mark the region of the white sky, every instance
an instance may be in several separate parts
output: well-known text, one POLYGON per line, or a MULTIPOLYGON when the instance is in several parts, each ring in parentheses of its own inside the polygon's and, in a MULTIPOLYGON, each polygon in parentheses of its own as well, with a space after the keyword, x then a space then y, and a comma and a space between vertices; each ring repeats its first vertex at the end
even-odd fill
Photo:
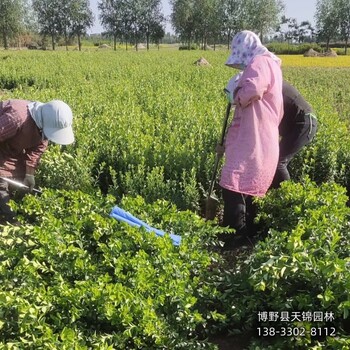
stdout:
MULTIPOLYGON (((316 3, 317 0, 282 0, 285 5, 285 13, 286 17, 296 18, 299 24, 303 21, 308 20, 314 25, 315 24, 314 15, 315 15, 316 3)), ((98 17, 98 8, 97 6, 98 0, 90 0, 90 5, 93 12, 95 16, 94 26, 89 29, 88 33, 100 33, 103 29, 99 22, 98 17)), ((162 0, 163 13, 167 16, 171 14, 171 8, 168 0, 162 0)), ((166 27, 166 31, 171 31, 171 25, 168 23, 166 27)))

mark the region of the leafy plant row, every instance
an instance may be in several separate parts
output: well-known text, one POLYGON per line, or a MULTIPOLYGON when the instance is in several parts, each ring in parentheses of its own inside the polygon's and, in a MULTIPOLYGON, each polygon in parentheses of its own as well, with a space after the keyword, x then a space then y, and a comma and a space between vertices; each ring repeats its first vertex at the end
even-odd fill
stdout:
POLYGON ((207 277, 211 266, 219 257, 207 250, 215 241, 215 230, 195 214, 188 212, 179 212, 176 207, 164 201, 158 201, 152 205, 146 204, 141 197, 124 199, 120 205, 152 225, 182 235, 181 247, 174 246, 169 236, 159 237, 154 234, 119 222, 108 215, 117 201, 110 196, 90 196, 79 191, 67 191, 45 190, 41 197, 26 196, 23 203, 16 207, 23 226, 2 226, 0 236, 1 268, 0 301, 0 349, 145 349, 160 348, 183 349, 209 349, 215 347, 205 341, 207 325, 225 316, 217 312, 214 305, 208 308, 204 301, 218 293, 214 284, 208 283, 207 277))
MULTIPOLYGON (((336 337, 276 339, 273 343, 253 336, 251 349, 348 348, 348 228, 349 216, 343 186, 349 188, 349 142, 348 133, 350 108, 348 103, 350 70, 345 67, 330 67, 330 59, 323 60, 324 67, 310 67, 319 64, 319 58, 282 57, 284 78, 296 86, 313 106, 319 121, 319 130, 313 143, 298 154, 291 164, 291 177, 301 184, 288 183, 259 202, 261 225, 269 234, 249 255, 238 256, 231 264, 212 251, 217 248, 217 223, 206 223, 192 212, 179 210, 175 207, 199 212, 212 172, 215 145, 218 140, 226 105, 222 90, 235 71, 224 66, 226 52, 207 52, 206 59, 212 64, 206 68, 193 65, 199 53, 185 52, 33 52, 0 52, 0 85, 3 98, 23 98, 42 101, 59 98, 71 105, 75 115, 76 144, 63 148, 51 145, 42 160, 37 178, 45 194, 39 198, 28 197, 16 207, 22 216, 23 227, 3 226, 0 243, 1 259, 0 329, 1 349, 91 349, 176 348, 190 349, 215 348, 206 338, 219 332, 254 332, 261 323, 257 323, 257 311, 329 311, 335 314, 336 337), (116 202, 155 227, 184 236, 179 250, 170 241, 127 226, 109 218, 108 213, 116 202)), ((340 61, 331 61, 346 64, 346 56, 340 61)))
POLYGON ((140 197, 122 199, 120 206, 153 226, 183 236, 180 247, 175 247, 169 237, 162 237, 117 221, 108 214, 117 201, 113 196, 90 196, 79 191, 45 190, 41 197, 25 196, 23 203, 12 203, 23 226, 2 226, 0 245, 1 258, 0 311, 0 349, 216 349, 209 339, 218 334, 249 334, 251 338, 249 349, 344 349, 349 346, 349 317, 350 303, 348 299, 349 277, 349 210, 344 188, 332 183, 318 186, 306 178, 302 183, 284 183, 281 189, 271 191, 267 197, 258 201, 260 227, 268 232, 265 238, 257 243, 253 251, 240 253, 231 261, 217 254, 218 236, 223 230, 188 211, 180 211, 166 200, 148 204, 140 197), (336 329, 335 336, 321 336, 259 337, 256 330, 260 327, 275 327, 336 329), (265 312, 299 314, 317 311, 334 315, 332 321, 259 321, 258 314, 265 312))
POLYGON ((233 270, 221 267, 217 273, 222 307, 221 313, 226 314, 225 328, 235 333, 252 334, 252 340, 249 349, 347 349, 350 344, 349 333, 350 329, 349 316, 350 305, 348 291, 350 283, 349 236, 350 229, 349 224, 350 213, 344 188, 333 183, 326 183, 318 186, 306 178, 302 183, 284 182, 281 189, 271 191, 265 198, 256 202, 259 208, 259 223, 268 233, 264 239, 258 242, 251 254, 244 254, 236 261, 233 270), (274 330, 286 329, 305 330, 304 336, 297 332, 284 336, 277 334, 262 335, 263 327, 274 330), (322 315, 320 319, 302 319, 308 313, 318 313, 322 315), (284 313, 288 315, 287 320, 280 316, 284 313), (266 312, 266 319, 258 318, 266 312), (334 329, 334 334, 330 337, 331 329, 334 329), (328 314, 333 317, 323 317, 328 314))
MULTIPOLYGON (((158 52, 13 52, 3 53, 0 62, 0 86, 4 91, 3 98, 24 98, 43 101, 59 98, 70 104, 75 114, 76 143, 62 151, 52 145, 44 156, 40 169, 40 183, 44 186, 56 188, 77 189, 93 192, 97 186, 105 193, 139 195, 150 201, 159 198, 167 199, 184 209, 188 208, 198 211, 208 188, 214 161, 214 151, 221 129, 221 124, 225 113, 226 101, 222 91, 229 79, 236 71, 224 66, 227 52, 206 52, 206 57, 211 65, 207 67, 199 67, 193 64, 198 57, 198 53, 188 52, 158 52)), ((324 58, 311 58, 282 56, 284 78, 297 87, 313 106, 319 121, 319 129, 313 144, 302 151, 292 163, 292 176, 298 180, 306 174, 319 183, 333 179, 342 185, 348 186, 349 161, 348 116, 350 112, 346 96, 350 94, 348 82, 350 72, 345 66, 347 57, 332 60, 324 58), (298 67, 310 62, 345 65, 344 68, 328 67, 324 68, 308 67, 298 67)))

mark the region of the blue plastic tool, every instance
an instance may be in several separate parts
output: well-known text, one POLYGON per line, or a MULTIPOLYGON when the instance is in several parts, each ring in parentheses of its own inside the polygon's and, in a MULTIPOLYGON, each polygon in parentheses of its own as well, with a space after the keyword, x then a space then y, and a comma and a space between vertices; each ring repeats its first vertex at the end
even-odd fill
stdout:
MULTIPOLYGON (((118 221, 122 221, 127 223, 132 226, 137 227, 144 227, 148 232, 152 232, 156 233, 156 235, 163 237, 166 233, 150 226, 141 220, 133 216, 133 215, 117 206, 114 206, 111 212, 110 216, 118 220, 118 221)), ((177 246, 180 245, 181 240, 181 236, 173 234, 169 235, 173 242, 173 244, 177 246)))

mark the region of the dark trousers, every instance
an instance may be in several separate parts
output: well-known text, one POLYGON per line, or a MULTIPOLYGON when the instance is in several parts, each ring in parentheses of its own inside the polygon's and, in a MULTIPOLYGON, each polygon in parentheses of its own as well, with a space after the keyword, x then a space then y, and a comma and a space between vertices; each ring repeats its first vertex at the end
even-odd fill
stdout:
POLYGON ((317 129, 317 119, 311 114, 306 114, 301 117, 299 122, 298 120, 295 126, 287 135, 283 135, 279 145, 280 151, 279 160, 274 178, 272 183, 271 188, 278 188, 281 182, 290 179, 290 175, 287 167, 292 159, 302 148, 310 143, 314 137, 316 133, 317 129))
POLYGON ((227 226, 236 230, 236 235, 249 236, 254 235, 255 231, 254 226, 254 219, 256 211, 253 202, 253 197, 249 195, 231 191, 223 188, 222 193, 224 204, 224 212, 222 226, 227 227, 227 226))

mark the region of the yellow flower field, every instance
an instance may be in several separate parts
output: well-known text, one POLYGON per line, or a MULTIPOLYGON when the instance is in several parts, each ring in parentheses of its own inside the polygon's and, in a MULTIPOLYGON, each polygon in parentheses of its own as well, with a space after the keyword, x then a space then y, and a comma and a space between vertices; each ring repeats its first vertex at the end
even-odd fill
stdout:
POLYGON ((290 67, 337 67, 350 68, 350 56, 325 57, 305 57, 302 55, 282 55, 278 56, 282 59, 283 66, 290 67))

